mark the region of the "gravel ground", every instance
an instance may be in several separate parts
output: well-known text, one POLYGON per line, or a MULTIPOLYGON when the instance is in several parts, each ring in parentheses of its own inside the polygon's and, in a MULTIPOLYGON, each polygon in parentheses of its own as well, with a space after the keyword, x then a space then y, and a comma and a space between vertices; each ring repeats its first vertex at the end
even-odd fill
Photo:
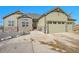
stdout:
POLYGON ((8 40, 0 42, 0 53, 61 53, 59 52, 65 53, 63 52, 67 53, 71 53, 70 52, 72 53, 75 52, 79 52, 79 46, 78 48, 79 44, 79 38, 78 34, 72 33, 66 33, 68 32, 62 33, 57 33, 49 34, 45 34, 41 32, 34 30, 35 31, 31 31, 29 35, 26 35, 15 38, 8 40))

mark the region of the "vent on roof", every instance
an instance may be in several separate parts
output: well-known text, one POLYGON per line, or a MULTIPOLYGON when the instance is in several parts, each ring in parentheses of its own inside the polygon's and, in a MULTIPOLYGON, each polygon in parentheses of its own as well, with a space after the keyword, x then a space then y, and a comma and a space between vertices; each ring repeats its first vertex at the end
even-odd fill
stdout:
POLYGON ((52 11, 59 12, 65 12, 59 8, 56 8, 52 11))
POLYGON ((24 14, 20 11, 16 11, 15 13, 20 14, 24 14))

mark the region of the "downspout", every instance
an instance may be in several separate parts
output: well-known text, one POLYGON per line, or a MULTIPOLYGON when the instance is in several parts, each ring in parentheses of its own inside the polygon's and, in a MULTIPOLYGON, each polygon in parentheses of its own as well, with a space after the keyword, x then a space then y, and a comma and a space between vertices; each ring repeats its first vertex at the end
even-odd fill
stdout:
POLYGON ((65 30, 67 33, 67 20, 65 23, 65 30))
POLYGON ((34 30, 34 19, 32 19, 32 30, 34 30))
POLYGON ((73 26, 72 30, 76 29, 75 28, 75 22, 73 22, 73 26))
POLYGON ((4 32, 4 19, 3 22, 3 27, 2 32, 4 32))
POLYGON ((18 26, 18 18, 17 21, 17 33, 19 31, 18 26))
POLYGON ((47 33, 49 33, 49 24, 47 22, 47 33))
POLYGON ((44 31, 45 29, 44 33, 48 33, 46 31, 46 14, 45 16, 45 26, 44 31))
POLYGON ((66 30, 65 30, 67 33, 68 29, 68 15, 67 17, 66 26, 66 30))

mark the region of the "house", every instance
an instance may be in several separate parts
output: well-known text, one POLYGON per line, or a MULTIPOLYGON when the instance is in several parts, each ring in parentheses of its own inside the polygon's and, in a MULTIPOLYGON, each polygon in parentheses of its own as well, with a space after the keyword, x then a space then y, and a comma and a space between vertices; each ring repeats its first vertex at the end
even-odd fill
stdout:
POLYGON ((45 33, 52 33, 65 32, 72 31, 74 28, 75 23, 75 19, 73 19, 69 16, 71 15, 69 15, 62 10, 62 9, 58 7, 46 13, 39 17, 37 27, 37 29, 45 33))
POLYGON ((75 27, 74 31, 77 32, 79 32, 79 24, 76 24, 75 27))
POLYGON ((0 25, 0 33, 3 32, 3 27, 4 26, 0 25))
POLYGON ((37 18, 35 14, 26 14, 20 11, 16 11, 16 12, 10 14, 4 17, 3 16, 4 22, 4 32, 13 32, 26 33, 34 29, 35 27, 36 29, 37 18))

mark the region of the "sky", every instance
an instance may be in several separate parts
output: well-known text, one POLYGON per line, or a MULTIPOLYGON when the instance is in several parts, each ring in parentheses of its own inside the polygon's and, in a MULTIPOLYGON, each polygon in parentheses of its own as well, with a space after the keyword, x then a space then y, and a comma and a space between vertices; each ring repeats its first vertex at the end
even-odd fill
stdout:
POLYGON ((71 18, 75 19, 77 24, 79 23, 79 6, 0 6, 0 25, 3 25, 3 17, 12 13, 18 10, 19 10, 27 14, 28 13, 40 14, 41 15, 51 10, 52 9, 57 8, 55 7, 59 7, 65 11, 63 12, 67 12, 65 13, 70 14, 71 18))

